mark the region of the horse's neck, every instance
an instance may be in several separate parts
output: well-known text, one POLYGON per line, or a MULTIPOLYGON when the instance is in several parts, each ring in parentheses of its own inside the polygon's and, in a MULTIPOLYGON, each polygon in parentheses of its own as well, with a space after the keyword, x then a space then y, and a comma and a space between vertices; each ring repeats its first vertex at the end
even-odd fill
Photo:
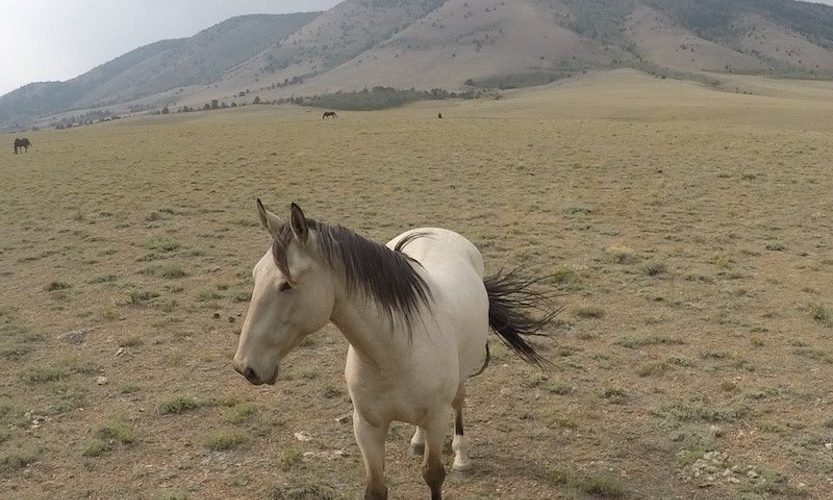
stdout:
POLYGON ((349 289, 343 282, 337 289, 335 305, 330 320, 339 329, 357 353, 371 363, 382 369, 388 364, 397 362, 396 352, 402 337, 399 333, 405 334, 405 332, 391 331, 399 321, 392 321, 372 299, 357 291, 349 289))

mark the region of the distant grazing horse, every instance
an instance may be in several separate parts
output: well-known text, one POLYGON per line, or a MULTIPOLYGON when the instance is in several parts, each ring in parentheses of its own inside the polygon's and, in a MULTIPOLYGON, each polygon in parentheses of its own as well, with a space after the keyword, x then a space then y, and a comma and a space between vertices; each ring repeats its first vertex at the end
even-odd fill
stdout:
MULTIPOLYGON (((433 499, 441 499, 441 486, 446 475, 441 455, 452 409, 455 416, 452 469, 460 471, 470 469, 462 417, 466 379, 483 371, 489 359, 487 336, 490 327, 508 347, 526 361, 540 365, 547 362, 524 337, 537 334, 554 316, 541 308, 549 296, 535 289, 540 279, 523 279, 515 272, 484 278, 484 263, 480 252, 471 242, 455 232, 435 227, 409 230, 383 245, 341 226, 332 226, 306 218, 299 206, 292 204, 288 222, 267 210, 258 199, 259 219, 272 238, 272 245, 253 268, 254 288, 232 367, 254 385, 276 383, 280 361, 307 336, 332 322, 348 340, 345 376, 353 407, 353 428, 366 468, 366 499, 387 499, 384 471, 386 433, 392 421, 402 421, 418 426, 410 442, 412 452, 423 455, 422 474, 433 499), (530 314, 534 309, 543 312, 537 319, 530 314)), ((306 361, 304 366, 318 366, 314 361, 306 361)))
POLYGON ((323 113, 322 119, 327 119, 325 118, 331 117, 335 119, 337 116, 336 112, 332 111, 327 111, 323 113))
POLYGON ((28 152, 28 147, 31 146, 31 142, 26 138, 15 138, 14 143, 14 151, 16 155, 20 149, 25 150, 23 151, 28 152))
POLYGON ((441 119, 443 118, 443 116, 441 112, 438 113, 438 118, 441 119))

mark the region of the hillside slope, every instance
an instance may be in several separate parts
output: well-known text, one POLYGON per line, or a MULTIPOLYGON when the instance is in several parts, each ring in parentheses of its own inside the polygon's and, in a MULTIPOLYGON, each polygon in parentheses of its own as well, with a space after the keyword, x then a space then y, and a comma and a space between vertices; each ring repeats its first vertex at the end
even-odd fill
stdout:
POLYGON ((312 20, 319 13, 301 13, 288 15, 251 15, 232 18, 204 30, 190 38, 160 41, 132 51, 66 82, 47 82, 33 83, 0 97, 0 124, 18 120, 27 120, 35 116, 72 109, 100 107, 124 102, 181 87, 212 83, 221 77, 230 69, 244 62, 312 20))
POLYGON ((164 41, 142 47, 65 83, 34 83, 0 98, 0 127, 16 121, 25 124, 38 115, 53 114, 63 110, 109 106, 114 110, 158 109, 165 105, 200 107, 214 99, 227 101, 251 92, 264 100, 378 86, 458 89, 472 86, 508 88, 541 84, 588 70, 632 68, 658 76, 699 79, 719 85, 735 73, 816 79, 833 79, 833 7, 790 0, 485 0, 346 0, 322 14, 235 17, 188 39, 164 41))

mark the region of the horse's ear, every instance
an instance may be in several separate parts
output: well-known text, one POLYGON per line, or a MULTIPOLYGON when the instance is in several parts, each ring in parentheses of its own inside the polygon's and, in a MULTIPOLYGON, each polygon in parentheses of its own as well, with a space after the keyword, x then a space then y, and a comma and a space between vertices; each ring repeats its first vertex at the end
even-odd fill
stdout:
POLYGON ((308 227, 308 223, 302 210, 297 204, 292 203, 290 208, 291 212, 290 221, 291 228, 298 241, 303 244, 305 244, 307 240, 309 231, 308 227))
POLYGON ((279 229, 283 224, 277 215, 274 214, 266 209, 259 198, 257 200, 257 205, 259 218, 262 225, 270 234, 274 238, 277 234, 279 229))

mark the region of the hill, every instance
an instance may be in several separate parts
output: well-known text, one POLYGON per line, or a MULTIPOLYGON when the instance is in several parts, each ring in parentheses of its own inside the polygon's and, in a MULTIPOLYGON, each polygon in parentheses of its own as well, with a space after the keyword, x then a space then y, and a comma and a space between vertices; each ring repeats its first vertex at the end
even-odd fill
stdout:
POLYGON ((123 110, 158 109, 165 105, 200 106, 215 99, 230 100, 253 91, 262 101, 383 85, 400 88, 457 90, 476 87, 507 88, 542 84, 589 70, 632 68, 654 75, 698 80, 721 86, 735 73, 810 79, 833 79, 833 7, 787 0, 551 0, 346 0, 324 13, 283 16, 248 16, 231 19, 188 39, 159 42, 136 50, 68 82, 32 84, 0 98, 0 125, 30 120, 34 117, 69 109, 112 107, 123 110))
POLYGON ((232 18, 204 30, 190 38, 160 41, 134 50, 66 82, 40 82, 27 85, 0 98, 0 124, 28 121, 37 116, 75 109, 96 108, 121 103, 183 87, 203 85, 213 83, 232 68, 248 60, 313 19, 319 13, 301 13, 288 15, 249 15, 232 18))

